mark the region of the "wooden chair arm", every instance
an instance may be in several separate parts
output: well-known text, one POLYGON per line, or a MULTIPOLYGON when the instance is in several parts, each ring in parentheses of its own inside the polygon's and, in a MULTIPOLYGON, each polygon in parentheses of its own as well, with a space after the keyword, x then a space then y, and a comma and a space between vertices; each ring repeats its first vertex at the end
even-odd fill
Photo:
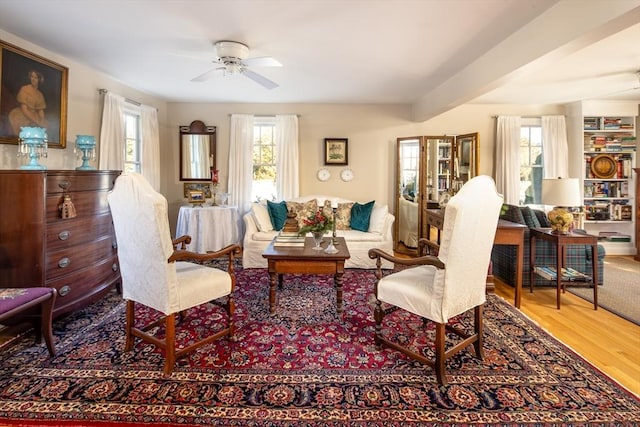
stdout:
POLYGON ((173 242, 174 250, 178 249, 177 246, 180 245, 180 250, 184 250, 186 249, 186 245, 191 243, 191 236, 187 235, 183 235, 183 236, 173 239, 172 244, 173 242))
POLYGON ((414 258, 399 258, 389 254, 380 249, 374 248, 368 251, 368 256, 372 259, 378 258, 377 266, 381 266, 380 258, 390 261, 396 264, 411 266, 422 265, 433 265, 440 269, 444 269, 445 265, 440 259, 434 256, 430 255, 422 256, 414 258))
POLYGON ((170 263, 176 261, 208 261, 226 256, 229 258, 229 271, 233 271, 233 263, 234 257, 240 255, 241 251, 241 247, 237 244, 232 244, 218 251, 210 251, 206 253, 199 253, 183 250, 176 250, 167 261, 170 263))

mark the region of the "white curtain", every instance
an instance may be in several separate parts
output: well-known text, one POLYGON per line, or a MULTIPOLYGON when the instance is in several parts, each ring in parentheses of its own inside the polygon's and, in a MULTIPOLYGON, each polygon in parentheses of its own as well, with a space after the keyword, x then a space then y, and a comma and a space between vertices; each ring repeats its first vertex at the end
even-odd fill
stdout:
POLYGON ((156 108, 145 105, 140 105, 141 117, 141 160, 142 168, 141 173, 149 182, 157 192, 160 188, 160 160, 159 137, 159 128, 156 108))
POLYGON ((99 159, 98 168, 101 170, 122 170, 124 163, 124 138, 125 134, 124 115, 124 108, 125 98, 115 94, 109 93, 105 93, 101 127, 99 142, 99 159))
POLYGON ((288 200, 299 196, 299 169, 298 146, 298 119, 296 115, 276 115, 276 147, 277 153, 276 166, 277 170, 276 181, 276 190, 278 199, 283 200, 288 200))
POLYGON ((556 178, 560 177, 564 178, 568 178, 568 146, 565 116, 543 116, 541 121, 543 150, 543 160, 544 178, 556 178))
POLYGON ((498 116, 496 124, 496 156, 495 160, 496 178, 496 184, 497 190, 504 196, 504 203, 518 205, 520 198, 520 168, 519 149, 521 117, 517 116, 498 116))
POLYGON ((237 114, 232 114, 230 121, 230 134, 228 191, 232 195, 234 203, 237 204, 241 217, 250 210, 252 182, 252 174, 253 162, 252 158, 253 150, 253 123, 254 119, 253 115, 237 114))

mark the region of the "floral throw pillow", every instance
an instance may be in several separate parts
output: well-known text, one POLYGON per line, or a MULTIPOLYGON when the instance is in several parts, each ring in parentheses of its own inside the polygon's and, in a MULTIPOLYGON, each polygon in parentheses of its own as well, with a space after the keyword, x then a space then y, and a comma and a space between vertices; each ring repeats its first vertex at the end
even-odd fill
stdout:
POLYGON ((290 212, 292 211, 296 214, 296 218, 300 227, 302 227, 306 224, 302 221, 312 215, 317 211, 318 207, 317 200, 313 199, 303 203, 297 202, 286 202, 287 208, 290 212))
MULTIPOLYGON (((339 203, 336 212, 336 230, 350 230, 351 214, 351 210, 354 202, 347 202, 345 203, 339 203)), ((332 217, 333 213, 330 200, 325 200, 323 208, 323 214, 328 217, 332 217)))

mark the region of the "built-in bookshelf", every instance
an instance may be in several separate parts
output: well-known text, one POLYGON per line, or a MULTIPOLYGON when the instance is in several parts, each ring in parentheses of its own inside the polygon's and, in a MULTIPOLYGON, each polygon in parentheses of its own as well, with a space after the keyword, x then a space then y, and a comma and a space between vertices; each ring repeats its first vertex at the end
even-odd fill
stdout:
POLYGON ((635 123, 636 116, 619 117, 615 116, 588 116, 583 118, 583 196, 585 211, 585 228, 592 234, 598 235, 601 241, 613 245, 623 243, 627 245, 632 242, 635 206, 637 202, 634 197, 634 178, 633 169, 636 164, 636 151, 637 147, 635 123))

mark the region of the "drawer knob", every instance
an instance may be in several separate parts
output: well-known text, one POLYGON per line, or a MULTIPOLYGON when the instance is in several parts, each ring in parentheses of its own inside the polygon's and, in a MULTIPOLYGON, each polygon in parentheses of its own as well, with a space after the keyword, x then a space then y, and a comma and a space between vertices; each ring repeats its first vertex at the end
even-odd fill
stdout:
POLYGON ((115 241, 112 242, 112 247, 113 249, 117 249, 117 242, 115 241))
POLYGON ((63 241, 67 240, 70 236, 70 232, 67 230, 63 230, 65 231, 61 231, 58 235, 59 240, 63 241))
POLYGON ((58 265, 60 268, 64 268, 68 267, 71 263, 71 260, 67 257, 63 257, 65 258, 60 259, 58 263, 58 265))
POLYGON ((70 293, 71 292, 71 288, 69 285, 65 285, 58 290, 58 294, 63 297, 70 293))
POLYGON ((117 272, 119 268, 118 264, 117 263, 113 263, 112 266, 112 271, 117 272))

